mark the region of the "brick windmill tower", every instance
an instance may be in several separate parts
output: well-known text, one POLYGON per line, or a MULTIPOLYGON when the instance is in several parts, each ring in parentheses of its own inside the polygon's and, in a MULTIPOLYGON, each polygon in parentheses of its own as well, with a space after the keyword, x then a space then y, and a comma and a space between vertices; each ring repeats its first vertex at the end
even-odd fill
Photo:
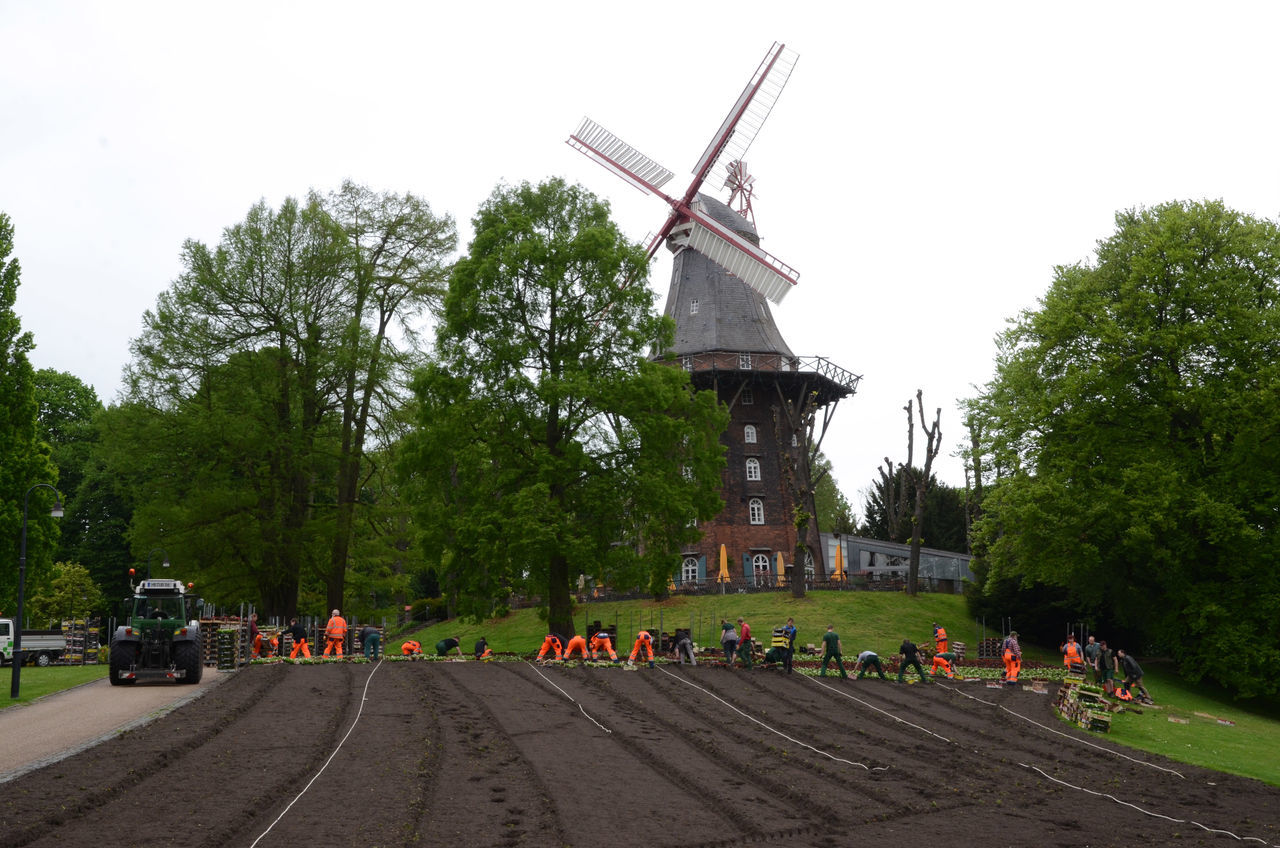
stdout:
POLYGON ((826 574, 816 521, 810 520, 800 538, 794 517, 798 508, 814 516, 811 465, 839 400, 854 394, 860 378, 819 357, 796 357, 775 325, 767 300, 778 304, 799 278, 797 272, 760 248, 752 208, 753 182, 742 158, 786 84, 798 56, 781 44, 773 45, 694 168, 694 178, 682 196, 673 197, 660 190, 674 175, 588 119, 567 142, 641 191, 658 195, 672 207, 668 219, 648 246, 651 257, 663 243, 674 253, 672 275, 664 313, 676 322, 675 343, 661 355, 690 372, 695 387, 715 391, 732 415, 722 439, 728 450, 722 494, 726 507, 714 520, 702 523, 703 539, 682 553, 678 583, 716 582, 723 544, 731 581, 765 586, 777 582, 779 554, 792 574, 798 556, 805 571, 826 574), (729 203, 721 202, 700 191, 706 182, 730 189, 729 203))

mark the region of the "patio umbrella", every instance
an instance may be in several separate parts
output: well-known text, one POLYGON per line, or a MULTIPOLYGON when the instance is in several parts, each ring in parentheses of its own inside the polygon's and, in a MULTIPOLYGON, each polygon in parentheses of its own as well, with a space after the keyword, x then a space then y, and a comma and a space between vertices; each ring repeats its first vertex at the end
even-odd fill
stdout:
POLYGON ((779 551, 776 558, 778 582, 781 587, 785 581, 785 566, 782 552, 779 551))
POLYGON ((726 547, 723 543, 720 547, 719 566, 719 572, 716 580, 721 584, 722 594, 724 591, 724 584, 727 584, 730 580, 728 569, 727 551, 726 547))
POLYGON ((837 544, 835 556, 835 561, 834 572, 831 579, 836 582, 840 582, 845 579, 843 558, 842 551, 842 545, 837 544))

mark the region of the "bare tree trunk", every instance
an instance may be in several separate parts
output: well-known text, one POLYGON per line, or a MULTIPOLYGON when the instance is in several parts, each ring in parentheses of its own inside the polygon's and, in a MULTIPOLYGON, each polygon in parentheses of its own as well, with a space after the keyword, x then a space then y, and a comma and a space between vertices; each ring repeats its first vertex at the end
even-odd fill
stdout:
MULTIPOLYGON (((931 475, 931 466, 940 449, 941 441, 940 418, 941 408, 937 409, 934 423, 931 427, 927 425, 923 413, 922 389, 918 389, 916 398, 918 405, 921 427, 927 438, 926 451, 926 460, 922 471, 915 480, 915 502, 912 523, 912 533, 907 590, 908 594, 914 596, 918 590, 918 581, 922 526, 925 509, 924 503, 931 475)), ((909 402, 907 409, 911 407, 909 402)))

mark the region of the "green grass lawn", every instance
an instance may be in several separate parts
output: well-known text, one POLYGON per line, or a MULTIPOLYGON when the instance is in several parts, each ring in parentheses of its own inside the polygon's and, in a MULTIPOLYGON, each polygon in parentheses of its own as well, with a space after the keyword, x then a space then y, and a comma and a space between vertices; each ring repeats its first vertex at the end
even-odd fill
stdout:
MULTIPOLYGON (((766 643, 771 629, 793 616, 799 631, 798 645, 819 644, 827 624, 834 624, 848 655, 871 649, 884 656, 895 654, 904 635, 923 645, 931 642, 933 621, 943 624, 952 640, 968 643, 971 653, 982 635, 959 596, 924 594, 912 598, 903 594, 859 591, 816 591, 797 601, 784 593, 682 596, 664 602, 642 601, 591 603, 579 606, 575 620, 580 634, 594 621, 618 626, 620 655, 629 653, 634 633, 640 628, 671 632, 678 627, 691 627, 696 644, 717 646, 721 619, 746 618, 756 639, 766 643)), ((1143 658, 1147 686, 1160 708, 1116 715, 1108 739, 1181 761, 1280 785, 1280 701, 1238 702, 1213 686, 1187 684, 1171 670, 1143 658), (1187 724, 1169 721, 1169 716, 1187 720, 1187 724), (1219 724, 1219 717, 1234 725, 1219 724)), ((404 639, 416 638, 428 654, 439 639, 457 635, 467 655, 476 639, 483 634, 495 652, 536 653, 547 629, 534 610, 519 610, 502 619, 475 624, 451 621, 388 640, 387 651, 397 654, 404 639)), ((1023 643, 1024 659, 1061 663, 1057 647, 1023 643)))
POLYGON ((1280 787, 1280 711, 1274 702, 1235 702, 1229 695, 1207 684, 1191 684, 1178 677, 1174 671, 1160 663, 1149 662, 1144 665, 1144 683, 1159 708, 1137 706, 1141 713, 1127 711, 1114 716, 1110 737, 1127 745, 1189 763, 1261 780, 1280 787))
POLYGON ((23 666, 20 671, 20 697, 15 700, 10 698, 12 666, 7 666, 0 670, 0 677, 3 681, 5 693, 0 703, 0 708, 26 703, 43 696, 107 676, 108 667, 105 663, 99 665, 77 665, 40 667, 32 666, 23 666))

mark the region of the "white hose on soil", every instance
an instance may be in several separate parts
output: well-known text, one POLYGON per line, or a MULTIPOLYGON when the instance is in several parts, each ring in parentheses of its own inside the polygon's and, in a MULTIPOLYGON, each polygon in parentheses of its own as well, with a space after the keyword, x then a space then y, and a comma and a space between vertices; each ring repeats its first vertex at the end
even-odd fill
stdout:
POLYGON ((271 824, 251 843, 250 848, 254 848, 284 817, 297 802, 311 787, 334 759, 360 720, 365 702, 368 700, 367 695, 369 684, 373 676, 383 664, 381 658, 367 678, 363 689, 360 707, 350 727, 321 767, 306 785, 271 824))

